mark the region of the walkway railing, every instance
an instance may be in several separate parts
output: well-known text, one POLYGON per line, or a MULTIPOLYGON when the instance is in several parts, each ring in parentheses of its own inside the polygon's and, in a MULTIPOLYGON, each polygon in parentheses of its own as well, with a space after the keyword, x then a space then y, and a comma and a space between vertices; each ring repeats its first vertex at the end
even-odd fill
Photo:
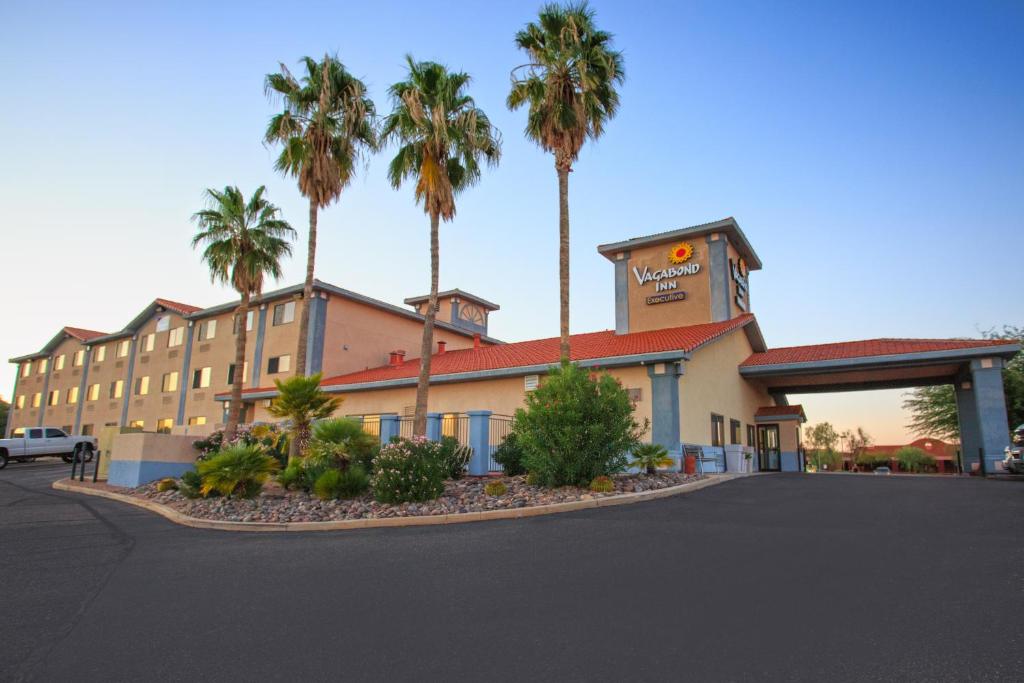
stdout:
POLYGON ((503 466, 493 459, 494 454, 501 446, 512 430, 513 426, 513 417, 505 415, 491 415, 489 419, 489 429, 488 468, 488 472, 503 472, 503 466))

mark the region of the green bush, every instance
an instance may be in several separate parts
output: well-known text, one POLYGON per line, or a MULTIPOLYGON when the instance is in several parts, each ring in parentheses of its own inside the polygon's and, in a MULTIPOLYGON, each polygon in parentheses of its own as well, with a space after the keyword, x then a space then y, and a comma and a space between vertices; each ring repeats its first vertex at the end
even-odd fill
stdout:
POLYGON ((197 464, 197 470, 202 482, 200 491, 204 496, 213 491, 225 496, 247 498, 253 497, 258 494, 267 478, 279 468, 279 462, 273 457, 265 455, 260 447, 235 445, 197 464))
POLYGON ((493 454, 493 459, 498 463, 502 465, 504 473, 509 476, 515 476, 523 474, 527 471, 522 463, 523 457, 523 451, 519 443, 515 432, 511 431, 493 454))
POLYGON ((372 470, 373 459, 379 450, 379 439, 363 431, 361 421, 350 418, 333 418, 316 422, 312 429, 312 438, 309 448, 310 453, 316 453, 360 464, 367 472, 372 470))
POLYGON ((440 448, 438 444, 423 437, 414 437, 410 439, 397 439, 381 448, 374 462, 373 488, 376 499, 381 502, 395 504, 405 502, 416 502, 434 499, 443 494, 445 473, 439 453, 440 448))
POLYGON ((178 483, 178 491, 188 498, 196 498, 203 497, 201 490, 202 484, 202 480, 198 472, 194 470, 189 470, 182 474, 178 483))
POLYGON ((610 477, 606 476, 598 476, 591 481, 589 485, 589 489, 594 492, 607 493, 614 491, 614 483, 610 477))
POLYGON ((658 467, 671 467, 674 463, 667 450, 663 445, 653 444, 641 444, 633 449, 633 455, 634 459, 629 463, 629 467, 635 467, 640 469, 651 475, 656 474, 658 467))
POLYGON ((164 492, 178 489, 178 484, 174 478, 167 477, 162 479, 157 482, 156 489, 159 492, 164 492))
POLYGON ((842 455, 831 449, 815 449, 807 452, 808 462, 816 469, 820 471, 824 470, 837 471, 842 469, 842 455))
POLYGON ((484 491, 487 496, 498 497, 506 494, 508 489, 505 483, 501 481, 492 481, 485 484, 484 491))
POLYGON ((526 396, 526 408, 517 410, 514 429, 523 452, 522 464, 541 484, 549 487, 567 485, 587 486, 594 477, 621 472, 626 466, 628 453, 639 444, 640 436, 647 431, 648 423, 638 424, 633 415, 633 405, 627 392, 615 378, 605 372, 593 374, 575 364, 565 363, 552 370, 540 387, 526 396))
POLYGON ((862 451, 856 455, 855 461, 857 465, 869 469, 874 469, 881 466, 889 466, 890 462, 890 454, 886 453, 874 453, 862 451))
POLYGON ((525 479, 525 484, 532 486, 539 486, 541 485, 539 477, 534 473, 528 472, 525 479))
POLYGON ((449 436, 443 436, 438 443, 438 449, 437 456, 447 479, 461 479, 472 455, 472 449, 467 446, 461 445, 455 437, 449 436))
POLYGON ((315 494, 323 500, 353 498, 359 496, 369 488, 370 482, 370 477, 360 464, 353 464, 344 470, 336 469, 329 469, 325 471, 317 478, 312 487, 315 494))
POLYGON ((936 462, 933 456, 918 448, 907 446, 899 449, 895 452, 895 457, 902 470, 917 473, 932 471, 936 470, 936 462))

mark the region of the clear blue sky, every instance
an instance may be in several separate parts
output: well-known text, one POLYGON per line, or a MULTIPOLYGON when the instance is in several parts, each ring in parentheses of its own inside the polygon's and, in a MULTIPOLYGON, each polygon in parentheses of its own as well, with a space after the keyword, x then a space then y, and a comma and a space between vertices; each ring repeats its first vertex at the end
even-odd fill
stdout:
MULTIPOLYGON (((1024 228, 1024 8, 1021 2, 654 3, 595 1, 599 24, 614 33, 628 65, 621 112, 598 143, 588 145, 571 177, 573 332, 613 327, 612 267, 594 251, 597 244, 731 216, 737 217, 766 266, 751 279, 752 304, 771 346, 888 336, 972 336, 993 325, 1024 322, 1020 297, 1024 228)), ((442 287, 462 287, 502 304, 491 330, 509 341, 557 334, 557 189, 552 160, 522 138, 523 113, 504 109, 510 68, 524 61, 513 46, 512 33, 535 15, 538 2, 372 3, 146 3, 4 3, 0 8, 0 57, 7 83, 0 114, 5 141, 0 177, 6 313, 0 344, 3 359, 37 349, 64 324, 117 330, 157 295, 206 306, 231 299, 230 292, 213 287, 188 244, 203 188, 237 184, 248 193, 261 183, 305 238, 306 208, 292 181, 276 175, 260 138, 272 109, 261 90, 264 75, 307 54, 334 52, 367 83, 381 110, 386 108, 385 87, 402 77, 405 52, 472 73, 472 92, 505 136, 503 165, 460 199, 456 221, 442 228, 442 287)), ((385 181, 385 155, 379 155, 322 218, 318 277, 393 302, 428 290, 427 223, 409 188, 394 192, 385 181)), ((884 441, 903 437, 898 391, 804 399, 812 421, 828 418, 841 427, 862 424, 884 441)), ((294 258, 286 267, 288 284, 301 280, 303 261, 294 258)), ((13 384, 13 366, 0 372, 0 391, 7 396, 13 384)))

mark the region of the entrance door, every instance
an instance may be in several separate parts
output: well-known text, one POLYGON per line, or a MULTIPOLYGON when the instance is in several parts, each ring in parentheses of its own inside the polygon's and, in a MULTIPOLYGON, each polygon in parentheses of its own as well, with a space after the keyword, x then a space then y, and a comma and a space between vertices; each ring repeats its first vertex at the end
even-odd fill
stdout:
POLYGON ((762 471, 780 471, 781 467, 781 453, 780 446, 779 429, 778 425, 758 425, 757 449, 759 462, 759 469, 762 471))

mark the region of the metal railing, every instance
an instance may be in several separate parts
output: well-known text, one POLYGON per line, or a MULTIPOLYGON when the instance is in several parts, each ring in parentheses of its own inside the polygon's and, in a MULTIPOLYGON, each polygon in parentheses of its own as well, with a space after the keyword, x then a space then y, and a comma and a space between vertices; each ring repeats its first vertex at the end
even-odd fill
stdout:
POLYGON ((488 470, 491 472, 503 472, 503 466, 495 461, 493 455, 504 442, 507 437, 511 432, 513 427, 513 417, 505 415, 491 415, 489 419, 489 439, 488 470))

